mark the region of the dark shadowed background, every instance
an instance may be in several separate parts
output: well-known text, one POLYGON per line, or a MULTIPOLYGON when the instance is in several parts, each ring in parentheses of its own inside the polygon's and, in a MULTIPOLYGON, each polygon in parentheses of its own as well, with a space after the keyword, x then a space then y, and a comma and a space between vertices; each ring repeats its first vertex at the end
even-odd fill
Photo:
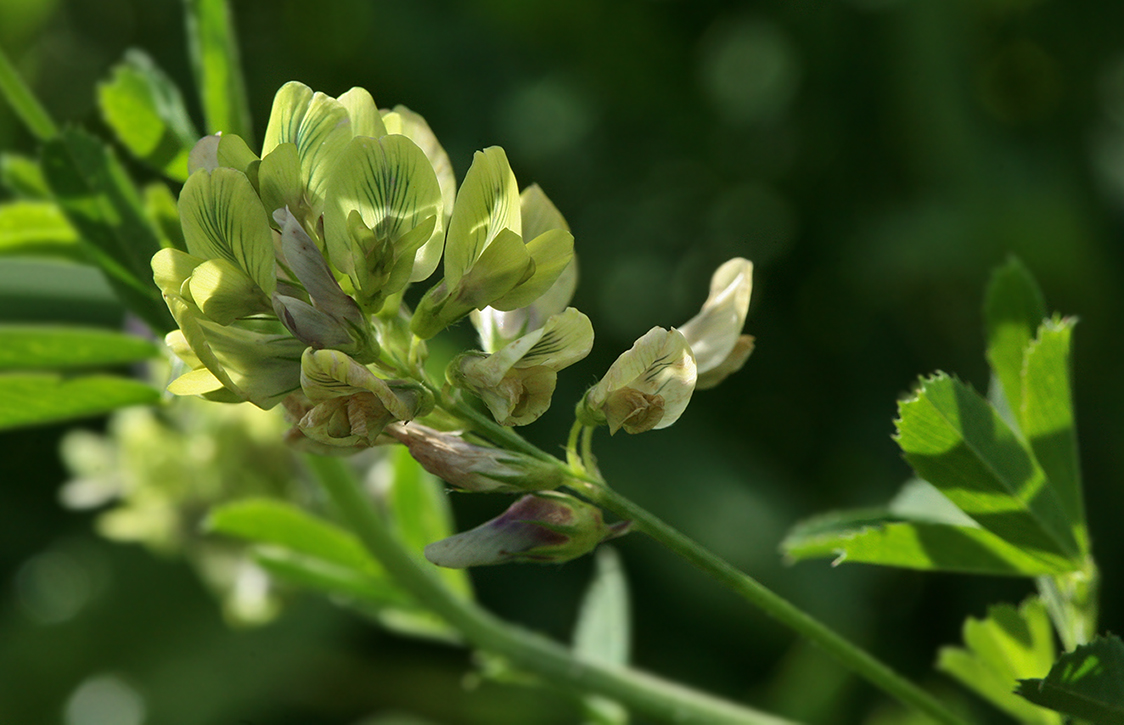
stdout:
MULTIPOLYGON (((234 10, 259 139, 277 86, 293 78, 332 95, 363 85, 383 107, 401 103, 426 116, 462 177, 474 150, 502 144, 522 185, 537 181, 565 214, 575 234, 583 278, 574 304, 592 318, 598 337, 590 358, 562 373, 552 411, 525 432, 548 451, 564 443, 572 404, 616 356, 653 325, 676 326, 698 311, 712 270, 730 256, 746 256, 757 265, 748 329, 758 348, 744 370, 717 389, 698 393, 676 426, 636 437, 599 435, 596 446, 605 474, 619 489, 913 676, 955 693, 959 691, 930 668, 938 646, 959 641, 961 621, 999 600, 1017 602, 1032 590, 1031 582, 782 562, 776 547, 792 523, 823 509, 883 503, 910 474, 890 437, 897 404, 919 375, 942 369, 987 389, 980 307, 988 272, 1014 252, 1037 275, 1050 309, 1079 316, 1074 361, 1079 436, 1094 549, 1104 573, 1102 630, 1124 631, 1124 536, 1116 521, 1124 507, 1123 335, 1112 326, 1124 318, 1124 4, 1022 0, 838 0, 834 2, 528 1, 234 0, 234 10)), ((297 598, 277 622, 259 629, 229 629, 212 599, 183 562, 98 539, 87 516, 62 510, 56 492, 66 476, 56 456, 62 426, 0 435, 0 721, 14 725, 143 722, 95 719, 74 702, 99 694, 145 712, 149 724, 348 725, 381 714, 382 722, 567 723, 578 717, 564 699, 543 691, 465 680, 471 664, 463 652, 388 635, 316 598, 297 598), (26 585, 32 566, 55 566, 75 593, 60 610, 37 610, 26 585)), ((618 542, 634 592, 636 665, 756 705, 820 723, 862 722, 887 701, 646 539, 631 537, 618 542)), ((129 46, 143 47, 183 88, 192 88, 180 3, 174 0, 0 0, 0 42, 56 119, 104 132, 93 89, 129 46)), ((482 600, 500 614, 565 639, 591 566, 580 559, 561 567, 496 567, 474 575, 482 600)), ((47 300, 56 279, 27 279, 3 267, 3 320, 60 319, 115 324, 121 312, 99 292, 63 288, 87 301, 77 306, 47 300)), ((506 500, 460 495, 454 504, 465 528, 501 511, 506 500)), ((33 153, 33 139, 0 103, 0 148, 33 153)))

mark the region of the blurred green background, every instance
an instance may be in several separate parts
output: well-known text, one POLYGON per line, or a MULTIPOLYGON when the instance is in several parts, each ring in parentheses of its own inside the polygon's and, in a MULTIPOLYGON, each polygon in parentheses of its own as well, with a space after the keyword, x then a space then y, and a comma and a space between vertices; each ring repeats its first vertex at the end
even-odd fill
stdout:
MULTIPOLYGON (((1035 0, 788 0, 782 3, 652 0, 476 1, 234 0, 233 5, 259 139, 275 89, 292 78, 333 95, 363 85, 383 107, 402 103, 426 116, 462 176, 476 148, 504 145, 521 184, 539 182, 573 226, 583 274, 575 304, 593 319, 598 337, 591 357, 562 374, 553 409, 526 434, 549 451, 564 442, 573 400, 649 326, 681 324, 698 310, 712 269, 735 254, 755 260, 757 281, 747 327, 758 348, 741 374, 695 397, 683 418, 669 430, 596 441, 603 471, 619 489, 908 673, 973 704, 930 668, 938 646, 958 642, 963 617, 1029 594, 1031 582, 781 562, 776 546, 793 522, 824 509, 883 503, 910 474, 890 437, 897 401, 920 375, 940 368, 987 389, 980 308, 988 271, 1015 252, 1040 280, 1050 309, 1080 316, 1074 359, 1079 434, 1094 550, 1104 574, 1102 630, 1124 631, 1124 529, 1114 522, 1124 508, 1124 387, 1119 374, 1124 336, 1111 329, 1124 313, 1124 4, 1035 0)), ((65 475, 56 453, 63 426, 0 434, 0 723, 343 725, 380 715, 384 722, 567 723, 579 717, 568 701, 547 692, 464 679, 471 659, 460 651, 393 637, 314 597, 296 598, 277 622, 259 629, 230 629, 212 598, 184 562, 98 539, 87 516, 65 511, 56 499, 65 475)), ((645 539, 619 541, 635 599, 636 665, 761 707, 822 723, 860 723, 886 700, 645 539)), ((93 90, 128 47, 143 47, 185 90, 193 87, 177 0, 0 0, 0 43, 54 116, 104 133, 93 90)), ((565 639, 591 566, 581 560, 559 567, 512 566, 475 572, 481 599, 504 616, 565 639)), ((9 263, 0 266, 0 319, 61 319, 116 325, 121 315, 100 285, 9 263)), ((454 501, 462 528, 497 514, 507 500, 460 495, 454 501)), ((0 149, 32 153, 36 143, 0 103, 0 149)))

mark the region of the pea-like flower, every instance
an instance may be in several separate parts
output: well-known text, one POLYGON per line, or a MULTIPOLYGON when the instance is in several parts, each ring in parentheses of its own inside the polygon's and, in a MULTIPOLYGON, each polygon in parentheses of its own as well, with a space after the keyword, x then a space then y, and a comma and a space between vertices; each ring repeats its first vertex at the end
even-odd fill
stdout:
POLYGON ((548 291, 569 264, 573 254, 573 237, 566 229, 552 228, 533 238, 524 237, 520 196, 514 174, 502 149, 492 147, 477 153, 456 197, 446 237, 443 279, 423 296, 414 314, 410 329, 420 338, 427 339, 471 312, 490 306, 500 310, 512 310, 527 306, 548 291))
POLYGON ((606 525, 599 508, 571 496, 556 492, 542 492, 525 496, 517 501, 499 516, 475 528, 427 545, 424 551, 426 558, 436 565, 451 568, 461 568, 515 562, 562 563, 588 553, 605 540, 623 535, 629 529, 630 521, 606 525))
POLYGON ((394 424, 387 427, 385 433, 408 447, 412 457, 428 471, 458 490, 476 492, 522 493, 556 488, 563 483, 561 471, 556 465, 515 452, 471 442, 458 433, 439 431, 418 423, 406 425, 394 424))
POLYGON ((424 386, 404 380, 384 380, 345 354, 334 350, 317 350, 307 349, 302 357, 300 379, 303 393, 313 405, 297 423, 297 427, 305 436, 319 443, 344 448, 373 445, 386 426, 394 421, 409 421, 429 413, 435 407, 432 395, 424 386))
POLYGON ((712 276, 709 295, 700 312, 685 324, 678 328, 689 344, 695 357, 698 375, 696 389, 712 388, 742 367, 753 350, 753 337, 742 333, 748 310, 752 288, 752 262, 742 258, 732 258, 719 267, 712 276))
POLYGON ((608 424, 611 435, 623 428, 627 433, 638 433, 670 426, 679 418, 689 401, 696 382, 696 364, 691 349, 683 335, 678 330, 653 327, 613 363, 603 378, 586 393, 577 411, 580 420, 587 425, 608 424))
POLYGON ((500 425, 524 425, 536 420, 548 409, 557 380, 558 371, 584 358, 592 348, 594 333, 588 317, 574 308, 567 309, 547 319, 544 325, 516 339, 494 353, 468 352, 454 359, 446 374, 452 384, 468 389, 480 396, 500 425))

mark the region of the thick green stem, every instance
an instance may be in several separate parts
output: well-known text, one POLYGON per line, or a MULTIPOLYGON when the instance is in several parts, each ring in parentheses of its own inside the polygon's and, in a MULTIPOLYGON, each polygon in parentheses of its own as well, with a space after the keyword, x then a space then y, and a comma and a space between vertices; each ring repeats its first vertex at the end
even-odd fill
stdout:
POLYGON ((937 722, 949 725, 965 725, 966 721, 947 709, 933 697, 837 633, 667 524, 628 499, 602 485, 596 484, 581 485, 576 480, 572 486, 595 503, 623 519, 633 521, 636 529, 649 535, 766 613, 830 653, 848 668, 903 703, 927 715, 937 722))
POLYGON ((0 92, 5 96, 15 112, 31 132, 41 141, 46 141, 57 135, 57 129, 51 118, 19 75, 2 48, 0 48, 0 92))
POLYGON ((726 701, 635 670, 576 659, 566 648, 541 636, 500 620, 471 602, 458 597, 443 584, 433 567, 416 553, 405 548, 392 534, 344 462, 336 458, 309 456, 307 461, 348 524, 397 582, 418 601, 442 617, 476 647, 503 656, 520 669, 537 674, 552 684, 580 693, 596 693, 614 700, 647 716, 675 723, 762 725, 786 725, 789 721, 726 701))

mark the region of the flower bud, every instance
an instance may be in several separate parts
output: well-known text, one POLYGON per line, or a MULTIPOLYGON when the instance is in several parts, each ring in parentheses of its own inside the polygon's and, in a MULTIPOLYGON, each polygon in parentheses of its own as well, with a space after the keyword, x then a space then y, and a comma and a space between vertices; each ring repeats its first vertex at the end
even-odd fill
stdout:
POLYGON ((753 349, 753 337, 741 334, 747 314, 752 288, 752 262, 742 258, 734 258, 721 265, 712 276, 709 295, 700 312, 679 328, 694 353, 698 374, 697 389, 712 388, 742 366, 753 349))
POLYGON ((627 533, 630 521, 606 526, 599 508, 568 495, 551 491, 523 496, 499 516, 473 529, 433 543, 425 547, 424 553, 427 559, 436 565, 451 568, 463 568, 512 562, 562 563, 588 553, 603 541, 627 533))
POLYGON ((471 492, 521 493, 557 488, 563 481, 562 473, 556 465, 507 450, 470 443, 459 434, 439 431, 417 423, 406 425, 389 425, 384 432, 407 446, 412 456, 425 469, 456 489, 471 492))
POLYGON ((434 405, 432 394, 421 385, 403 380, 383 380, 343 353, 333 350, 308 350, 302 356, 300 377, 302 390, 313 406, 298 422, 297 426, 307 437, 324 444, 345 447, 360 445, 371 446, 386 426, 393 421, 407 421, 430 412, 434 405))
POLYGON ((669 426, 676 421, 688 404, 696 382, 696 366, 692 352, 683 335, 677 330, 654 327, 616 360, 601 381, 588 391, 577 409, 578 419, 587 425, 608 424, 611 434, 622 428, 630 434, 669 426))

